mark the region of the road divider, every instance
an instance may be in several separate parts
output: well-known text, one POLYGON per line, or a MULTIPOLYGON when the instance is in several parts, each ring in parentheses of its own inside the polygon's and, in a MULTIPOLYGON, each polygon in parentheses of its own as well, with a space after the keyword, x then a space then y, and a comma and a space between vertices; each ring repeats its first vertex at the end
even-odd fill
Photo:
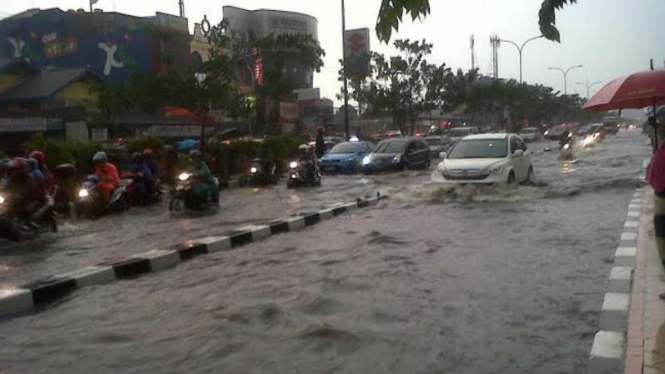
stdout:
POLYGON ((631 293, 635 271, 638 241, 640 229, 644 222, 639 220, 642 213, 644 189, 639 187, 635 193, 628 207, 626 219, 623 230, 620 236, 619 245, 615 252, 614 264, 610 272, 601 310, 600 316, 599 329, 595 335, 590 354, 590 359, 586 374, 593 374, 600 373, 607 374, 624 374, 626 351, 630 349, 629 332, 629 315, 636 301, 631 299, 631 293))
POLYGON ((157 249, 141 254, 136 255, 126 260, 84 268, 13 289, 0 289, 0 318, 4 318, 44 310, 64 300, 76 290, 84 287, 97 286, 123 280, 131 280, 147 274, 159 272, 175 267, 181 263, 204 255, 227 251, 280 234, 298 231, 345 213, 376 205, 387 196, 378 195, 368 199, 359 199, 352 203, 338 204, 315 213, 308 213, 271 222, 267 225, 248 226, 232 231, 228 236, 210 237, 187 241, 183 244, 176 245, 168 249, 157 249))

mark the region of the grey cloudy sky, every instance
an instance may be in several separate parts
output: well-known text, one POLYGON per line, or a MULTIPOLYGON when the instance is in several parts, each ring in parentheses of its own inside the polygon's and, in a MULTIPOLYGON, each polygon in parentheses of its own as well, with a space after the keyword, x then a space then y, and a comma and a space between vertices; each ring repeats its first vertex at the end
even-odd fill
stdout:
MULTIPOLYGON (((664 24, 665 16, 665 0, 579 0, 578 4, 567 8, 558 15, 558 25, 562 34, 562 44, 539 40, 531 43, 524 50, 524 80, 531 83, 541 83, 563 91, 563 78, 561 73, 546 70, 548 66, 566 67, 583 63, 584 68, 569 73, 569 92, 585 93, 586 89, 574 83, 586 80, 607 82, 614 78, 648 68, 650 58, 655 58, 657 67, 663 67, 665 56, 664 24)), ((473 34, 476 39, 476 53, 481 73, 489 73, 491 51, 488 37, 493 33, 519 43, 538 34, 537 16, 541 0, 430 0, 433 12, 425 21, 405 22, 396 38, 425 39, 434 44, 434 53, 430 60, 438 63, 445 62, 449 67, 470 69, 469 37, 473 34)), ((301 12, 315 16, 319 21, 319 39, 327 54, 324 69, 316 78, 315 84, 321 87, 324 95, 332 99, 339 90, 337 71, 342 49, 340 0, 185 0, 190 25, 201 20, 205 13, 212 22, 221 21, 223 5, 232 5, 249 9, 267 8, 301 12)), ((178 0, 99 0, 96 6, 107 11, 115 11, 141 16, 152 15, 156 11, 178 14, 178 0)), ((0 0, 0 18, 32 7, 47 8, 88 8, 88 0, 0 0)), ((374 27, 381 0, 347 0, 347 28, 374 27)), ((499 52, 499 74, 501 78, 519 78, 518 55, 515 47, 503 43, 499 52)), ((379 44, 373 32, 373 49, 383 52, 391 52, 390 47, 379 44)))

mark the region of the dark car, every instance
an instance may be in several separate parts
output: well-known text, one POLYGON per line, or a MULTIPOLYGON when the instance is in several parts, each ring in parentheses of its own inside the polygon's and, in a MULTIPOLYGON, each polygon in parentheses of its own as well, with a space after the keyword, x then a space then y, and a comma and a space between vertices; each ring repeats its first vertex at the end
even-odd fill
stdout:
POLYGON ((616 135, 618 133, 619 129, 621 126, 617 121, 609 120, 605 120, 602 124, 606 134, 616 135))
POLYGON ((395 171, 419 169, 427 170, 431 163, 429 155, 430 151, 428 146, 422 139, 414 138, 396 138, 381 141, 374 149, 372 153, 364 158, 362 162, 364 173, 373 173, 387 171, 395 171))
POLYGON ((545 138, 548 140, 556 140, 556 141, 560 140, 563 135, 567 129, 566 127, 562 126, 555 126, 545 132, 545 138))

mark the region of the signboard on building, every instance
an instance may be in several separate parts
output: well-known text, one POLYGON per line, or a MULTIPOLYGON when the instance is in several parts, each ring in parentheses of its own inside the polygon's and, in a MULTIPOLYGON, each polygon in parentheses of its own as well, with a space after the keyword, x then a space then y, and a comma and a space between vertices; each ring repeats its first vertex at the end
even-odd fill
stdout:
POLYGON ((319 100, 321 96, 320 93, 320 88, 308 88, 306 89, 298 89, 293 91, 293 92, 296 96, 297 100, 300 101, 319 100))
POLYGON ((32 117, 28 118, 0 118, 0 133, 19 132, 26 132, 47 131, 47 121, 45 118, 37 117, 32 117))
POLYGON ((347 75, 353 75, 366 76, 369 74, 370 40, 370 32, 369 28, 349 30, 345 31, 345 45, 346 65, 347 75))
POLYGON ((199 137, 201 134, 201 126, 183 125, 156 125, 150 127, 149 132, 151 136, 166 138, 174 138, 199 137))
POLYGON ((90 131, 90 140, 94 142, 103 142, 108 140, 108 129, 106 128, 91 128, 90 131))
POLYGON ((282 122, 292 121, 298 119, 298 107, 297 103, 287 102, 280 102, 280 110, 281 114, 282 122))

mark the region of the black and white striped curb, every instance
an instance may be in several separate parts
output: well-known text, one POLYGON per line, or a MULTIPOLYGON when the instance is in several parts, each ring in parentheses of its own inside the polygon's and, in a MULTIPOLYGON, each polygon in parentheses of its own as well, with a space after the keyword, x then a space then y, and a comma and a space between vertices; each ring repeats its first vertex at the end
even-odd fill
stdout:
POLYGON ((625 354, 627 346, 627 338, 631 293, 634 271, 636 265, 637 243, 644 193, 644 188, 639 188, 635 193, 628 207, 627 216, 620 239, 620 244, 616 251, 613 267, 610 273, 600 315, 599 331, 595 335, 590 355, 590 361, 587 370, 587 374, 620 374, 624 372, 625 354))
POLYGON ((126 260, 108 264, 102 264, 82 269, 14 289, 0 289, 0 318, 41 310, 64 298, 79 288, 106 284, 119 280, 130 280, 149 273, 159 272, 174 267, 180 263, 202 255, 226 251, 262 240, 273 235, 297 231, 348 212, 375 205, 387 197, 378 196, 345 204, 339 204, 327 209, 314 213, 310 213, 271 222, 267 225, 249 226, 235 230, 227 236, 209 237, 193 240, 166 250, 155 250, 135 256, 126 260))

